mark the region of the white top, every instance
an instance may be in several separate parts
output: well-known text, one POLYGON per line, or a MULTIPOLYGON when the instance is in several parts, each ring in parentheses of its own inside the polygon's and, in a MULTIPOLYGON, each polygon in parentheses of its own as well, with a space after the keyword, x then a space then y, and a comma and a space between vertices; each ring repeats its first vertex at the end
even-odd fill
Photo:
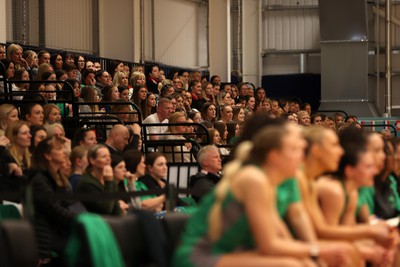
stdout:
MULTIPOLYGON (((170 120, 166 119, 161 122, 159 120, 157 113, 155 113, 150 115, 143 121, 143 124, 159 123, 163 123, 168 124, 170 120)), ((164 133, 168 130, 168 127, 166 126, 152 126, 150 127, 146 127, 147 133, 147 134, 151 134, 164 133)), ((160 139, 163 139, 162 136, 160 136, 160 139)))

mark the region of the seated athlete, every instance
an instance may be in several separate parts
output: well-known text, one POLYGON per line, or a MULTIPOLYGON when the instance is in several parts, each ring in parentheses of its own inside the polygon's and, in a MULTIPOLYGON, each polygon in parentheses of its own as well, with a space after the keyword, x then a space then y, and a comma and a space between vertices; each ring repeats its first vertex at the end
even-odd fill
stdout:
POLYGON ((227 164, 224 170, 224 176, 213 192, 206 196, 198 210, 188 222, 181 244, 174 257, 173 266, 316 266, 312 260, 317 257, 336 256, 338 262, 331 266, 341 266, 340 257, 336 248, 319 247, 318 245, 295 241, 291 237, 289 232, 277 213, 275 192, 277 185, 283 182, 288 177, 293 177, 302 161, 305 142, 298 127, 291 124, 286 124, 279 126, 271 126, 262 130, 257 134, 252 142, 244 142, 238 147, 235 160, 227 164))

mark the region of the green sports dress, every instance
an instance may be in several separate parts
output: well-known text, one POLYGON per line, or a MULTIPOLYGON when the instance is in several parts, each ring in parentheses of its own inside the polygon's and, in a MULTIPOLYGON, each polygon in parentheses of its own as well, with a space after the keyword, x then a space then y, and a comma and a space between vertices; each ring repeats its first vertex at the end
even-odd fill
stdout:
POLYGON ((215 266, 222 255, 224 254, 242 250, 249 250, 254 248, 254 243, 243 205, 236 200, 230 190, 222 204, 222 233, 220 239, 213 243, 208 237, 208 232, 209 226, 208 219, 209 213, 215 201, 215 196, 213 192, 204 197, 202 203, 196 213, 190 219, 187 224, 186 229, 182 237, 182 241, 180 246, 176 251, 173 260, 173 266, 182 267, 202 267, 215 266))

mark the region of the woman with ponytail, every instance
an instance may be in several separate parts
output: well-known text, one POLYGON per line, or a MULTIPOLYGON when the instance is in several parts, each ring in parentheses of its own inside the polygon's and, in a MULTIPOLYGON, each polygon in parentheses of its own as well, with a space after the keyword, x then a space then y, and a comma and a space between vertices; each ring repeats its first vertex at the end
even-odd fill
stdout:
POLYGON ((303 158, 305 143, 300 130, 297 126, 282 122, 281 125, 272 125, 263 129, 250 141, 243 142, 237 147, 234 160, 225 165, 223 177, 214 191, 205 197, 198 211, 192 217, 188 223, 179 248, 174 257, 173 266, 315 266, 311 259, 327 253, 327 249, 316 245, 294 241, 278 214, 276 208, 276 187, 288 178, 294 176, 303 158))

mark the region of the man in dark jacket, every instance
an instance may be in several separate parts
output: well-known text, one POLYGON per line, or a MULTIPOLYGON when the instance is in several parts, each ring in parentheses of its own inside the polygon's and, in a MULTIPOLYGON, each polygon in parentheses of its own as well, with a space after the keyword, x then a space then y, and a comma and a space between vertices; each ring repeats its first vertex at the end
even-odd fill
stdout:
POLYGON ((189 182, 189 186, 193 191, 192 196, 198 203, 201 199, 201 198, 214 188, 220 179, 219 173, 222 168, 220 155, 219 150, 215 145, 209 145, 201 148, 197 155, 197 161, 200 165, 201 171, 195 175, 191 176, 189 182))

